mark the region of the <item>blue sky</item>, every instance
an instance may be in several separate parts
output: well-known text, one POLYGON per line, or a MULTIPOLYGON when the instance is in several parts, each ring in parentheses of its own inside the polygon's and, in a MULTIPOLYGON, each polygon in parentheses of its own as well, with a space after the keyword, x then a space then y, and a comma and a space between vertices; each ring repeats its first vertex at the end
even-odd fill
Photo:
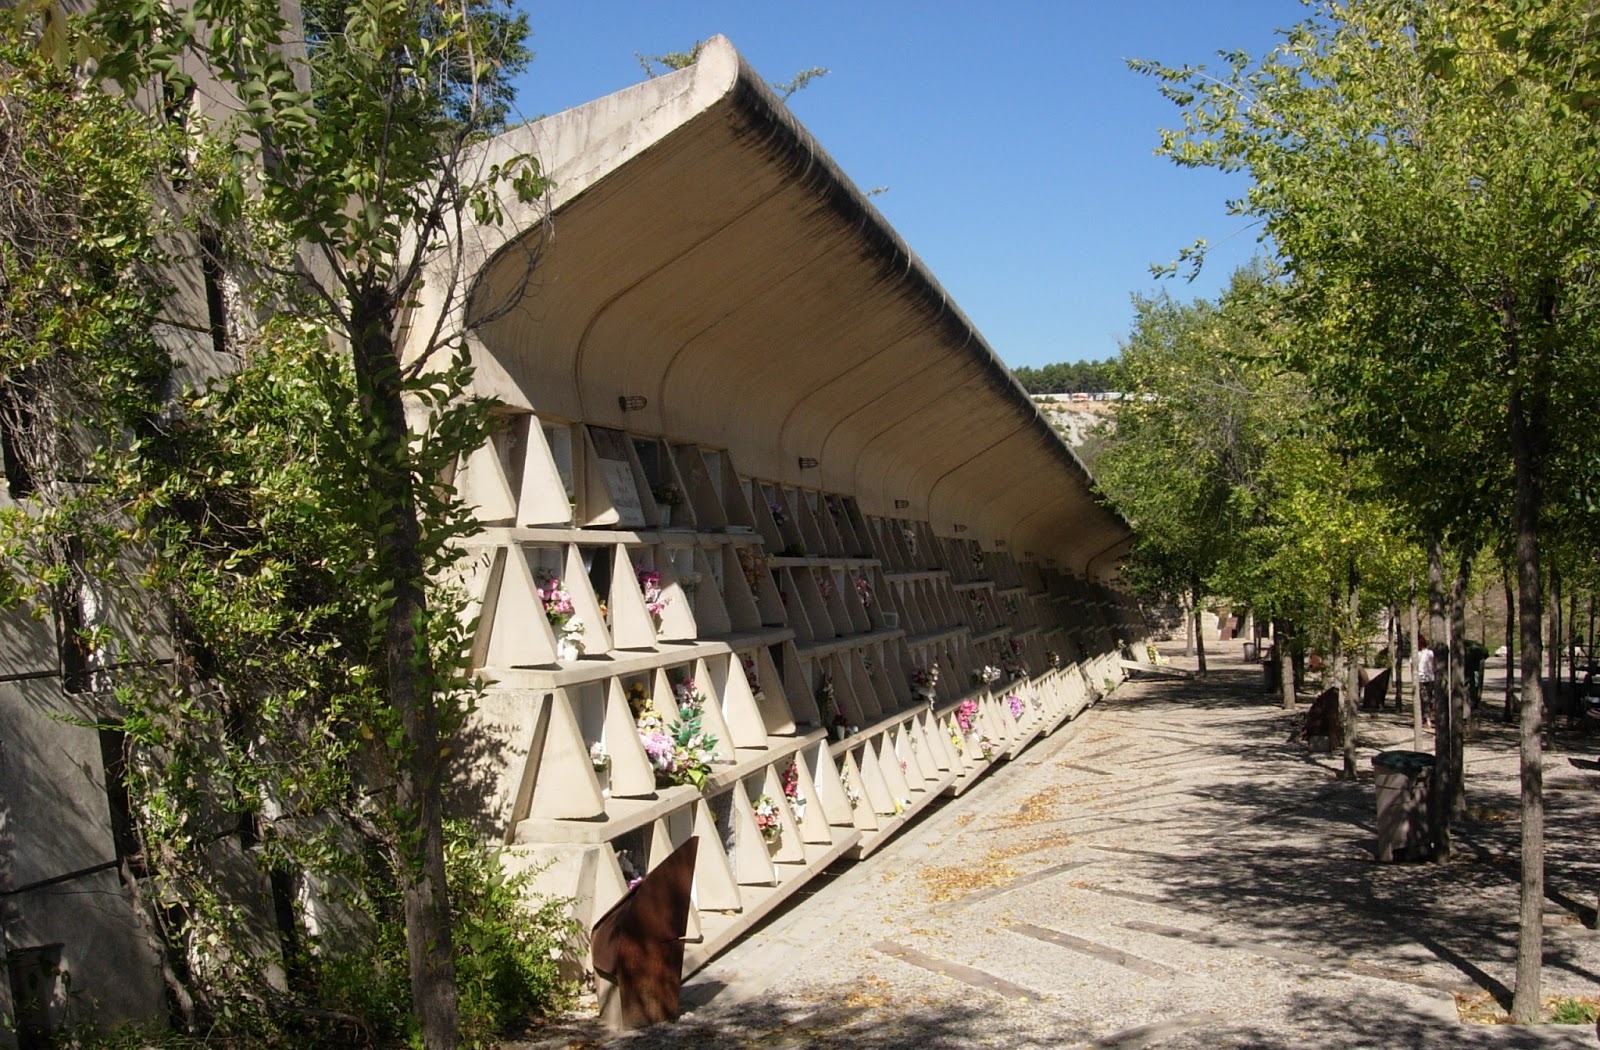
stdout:
POLYGON ((956 3, 939 0, 808 0, 781 4, 760 0, 593 0, 544 5, 518 0, 529 13, 536 58, 518 87, 518 105, 525 117, 557 112, 644 79, 634 54, 687 50, 696 40, 723 33, 761 75, 778 82, 814 65, 831 71, 791 98, 789 106, 858 187, 889 187, 873 200, 1006 362, 1014 367, 1112 356, 1131 321, 1130 293, 1166 290, 1182 298, 1215 295, 1231 271, 1258 251, 1255 231, 1225 212, 1223 201, 1245 189, 1241 179, 1182 169, 1152 154, 1160 126, 1176 124, 1178 110, 1159 96, 1153 81, 1128 71, 1125 58, 1215 64, 1218 49, 1267 50, 1276 30, 1307 15, 1299 0, 1161 0, 956 3), (1217 247, 1197 281, 1154 281, 1148 265, 1168 261, 1198 236, 1217 247))

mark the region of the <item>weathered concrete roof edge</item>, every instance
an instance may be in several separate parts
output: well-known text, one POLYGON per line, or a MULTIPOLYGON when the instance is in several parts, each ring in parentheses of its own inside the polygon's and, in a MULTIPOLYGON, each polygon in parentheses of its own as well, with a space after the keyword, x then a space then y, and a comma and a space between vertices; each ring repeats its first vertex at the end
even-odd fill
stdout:
MULTIPOLYGON (((531 151, 558 180, 547 206, 558 215, 613 179, 623 178, 630 162, 686 133, 709 113, 737 112, 741 126, 751 129, 745 144, 835 215, 835 228, 851 230, 865 257, 892 277, 916 314, 930 319, 939 342, 969 359, 996 400, 995 432, 1032 435, 1027 441, 1064 470, 1063 487, 1074 492, 1078 505, 1070 516, 1074 526, 1094 532, 1093 551, 1125 547, 1132 531, 1127 521, 1094 498, 1092 477, 1078 456, 1065 444, 982 335, 912 249, 724 37, 709 40, 695 64, 509 132, 487 148, 490 158, 531 151)), ((1087 556, 1081 545, 1073 561, 1077 571, 1092 571, 1103 555, 1087 556)), ((1050 484, 1043 460, 1035 468, 1038 483, 1050 484)), ((521 235, 515 218, 507 224, 510 240, 521 235)), ((492 263, 478 270, 480 276, 492 270, 492 263)))
MULTIPOLYGON (((848 219, 859 222, 874 240, 881 243, 883 252, 904 260, 905 271, 916 276, 922 288, 980 355, 1000 393, 1049 436, 1064 464, 1092 490, 1094 479, 1084 463, 1049 423, 1021 383, 910 246, 801 123, 725 37, 718 34, 708 41, 699 60, 704 61, 715 50, 717 59, 722 61, 724 50, 737 64, 739 74, 729 90, 736 104, 774 127, 774 139, 819 169, 815 177, 821 188, 840 198, 840 207, 848 219)), ((1101 505, 1131 532, 1131 525, 1114 510, 1101 505)))

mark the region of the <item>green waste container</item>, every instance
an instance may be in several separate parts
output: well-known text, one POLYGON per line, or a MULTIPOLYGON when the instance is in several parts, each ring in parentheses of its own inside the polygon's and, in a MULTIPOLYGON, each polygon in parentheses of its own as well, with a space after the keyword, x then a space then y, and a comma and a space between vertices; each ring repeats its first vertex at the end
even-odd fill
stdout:
POLYGON ((1381 753, 1373 757, 1377 820, 1377 839, 1376 860, 1386 863, 1400 860, 1417 861, 1426 859, 1431 851, 1430 792, 1435 756, 1418 751, 1396 750, 1381 753))

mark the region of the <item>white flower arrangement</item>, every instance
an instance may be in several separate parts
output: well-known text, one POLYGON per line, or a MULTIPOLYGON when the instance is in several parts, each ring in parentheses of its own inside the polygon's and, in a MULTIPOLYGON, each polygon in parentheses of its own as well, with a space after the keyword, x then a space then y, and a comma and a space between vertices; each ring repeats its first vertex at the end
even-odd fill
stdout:
POLYGON ((763 794, 754 802, 754 813, 757 826, 763 841, 769 844, 777 843, 781 837, 782 826, 777 802, 768 795, 763 794))

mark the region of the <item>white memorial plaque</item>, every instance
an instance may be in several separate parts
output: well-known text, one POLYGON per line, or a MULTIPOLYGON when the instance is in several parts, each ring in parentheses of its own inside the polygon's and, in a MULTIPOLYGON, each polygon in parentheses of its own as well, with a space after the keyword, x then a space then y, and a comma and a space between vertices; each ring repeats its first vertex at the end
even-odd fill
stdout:
POLYGON ((611 501, 619 515, 619 525, 631 527, 643 527, 646 523, 644 511, 631 466, 628 462, 605 459, 599 461, 611 501))

